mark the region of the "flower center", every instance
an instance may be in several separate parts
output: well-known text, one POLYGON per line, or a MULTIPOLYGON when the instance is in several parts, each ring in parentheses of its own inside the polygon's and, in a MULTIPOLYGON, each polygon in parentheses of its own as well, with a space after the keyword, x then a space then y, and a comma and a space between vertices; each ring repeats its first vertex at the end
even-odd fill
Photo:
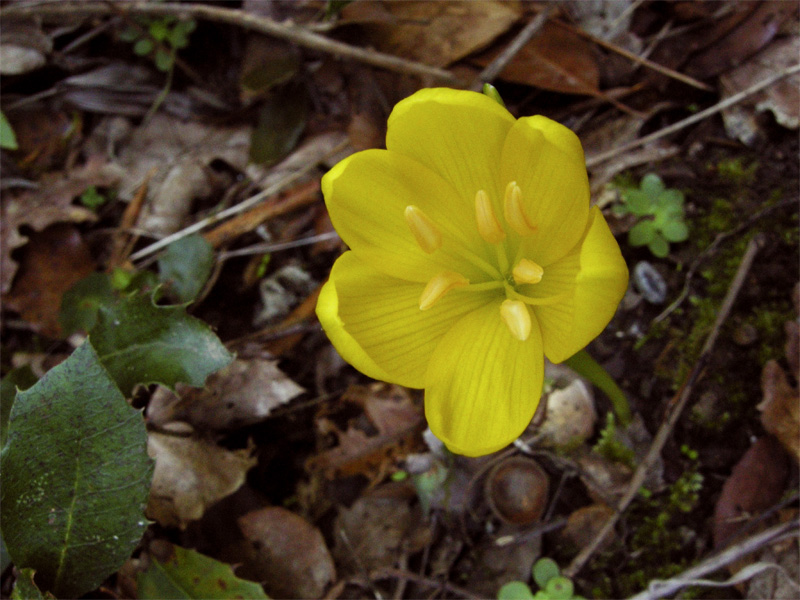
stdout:
MULTIPOLYGON (((522 256, 524 246, 520 245, 513 263, 509 262, 510 240, 487 192, 481 188, 475 194, 475 220, 478 233, 483 240, 494 247, 496 258, 496 265, 489 264, 477 254, 459 243, 444 245, 442 229, 420 209, 412 204, 405 208, 405 219, 417 243, 423 251, 429 254, 439 251, 448 252, 477 266, 489 276, 489 280, 474 284, 461 274, 453 271, 442 271, 428 281, 419 299, 420 310, 430 309, 446 294, 453 290, 477 292, 497 291, 498 295, 505 298, 500 305, 500 316, 514 338, 523 341, 529 338, 532 326, 531 306, 553 304, 565 299, 569 294, 565 293, 547 297, 533 297, 520 292, 519 286, 540 283, 544 275, 544 269, 532 259, 522 256)), ((539 228, 526 212, 523 191, 514 180, 506 185, 502 206, 505 226, 521 237, 534 236, 539 228)), ((448 240, 456 236, 446 236, 448 240)))

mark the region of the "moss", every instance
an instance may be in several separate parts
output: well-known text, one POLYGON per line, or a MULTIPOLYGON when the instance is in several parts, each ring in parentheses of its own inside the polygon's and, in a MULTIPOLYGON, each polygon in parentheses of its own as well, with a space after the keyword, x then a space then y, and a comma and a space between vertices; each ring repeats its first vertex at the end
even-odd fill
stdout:
POLYGON ((745 160, 741 157, 734 157, 720 160, 717 164, 717 174, 722 182, 738 186, 751 186, 754 182, 756 173, 760 164, 756 160, 745 167, 745 160))

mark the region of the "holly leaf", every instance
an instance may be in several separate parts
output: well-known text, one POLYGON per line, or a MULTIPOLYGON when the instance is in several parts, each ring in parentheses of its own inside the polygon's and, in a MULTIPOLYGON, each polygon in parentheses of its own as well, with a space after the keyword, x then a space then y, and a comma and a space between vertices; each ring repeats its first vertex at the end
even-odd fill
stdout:
POLYGON ((142 599, 224 599, 235 598, 268 599, 260 585, 236 577, 230 565, 218 561, 193 551, 173 545, 169 554, 163 561, 153 557, 147 569, 137 576, 138 597, 142 599))
POLYGON ((17 389, 26 390, 37 382, 37 377, 29 366, 25 365, 11 370, 6 375, 0 382, 0 448, 5 444, 8 423, 11 411, 16 395, 17 389))
POLYGON ((151 296, 132 295, 119 297, 114 303, 101 305, 98 310, 98 321, 89 335, 102 363, 109 372, 125 396, 130 396, 136 383, 160 383, 172 389, 179 381, 197 387, 203 386, 207 376, 230 363, 234 359, 218 338, 205 323, 188 315, 183 306, 159 306, 154 304, 151 296))
POLYGON ((170 244, 158 262, 159 268, 159 278, 175 295, 182 303, 189 303, 197 297, 210 275, 214 264, 214 249, 199 233, 181 239, 170 244))
POLYGON ((59 320, 64 335, 68 336, 77 331, 89 332, 96 323, 99 306, 113 302, 114 294, 110 278, 107 274, 96 272, 74 284, 62 297, 59 320))
POLYGON ((52 369, 33 386, 18 393, 12 408, 8 428, 8 439, 0 458, 3 481, 0 505, 4 542, 17 568, 34 568, 39 586, 61 598, 76 598, 95 588, 122 565, 138 543, 147 525, 143 512, 148 496, 153 466, 146 453, 147 434, 141 414, 128 405, 91 345, 87 341, 65 361, 52 369))

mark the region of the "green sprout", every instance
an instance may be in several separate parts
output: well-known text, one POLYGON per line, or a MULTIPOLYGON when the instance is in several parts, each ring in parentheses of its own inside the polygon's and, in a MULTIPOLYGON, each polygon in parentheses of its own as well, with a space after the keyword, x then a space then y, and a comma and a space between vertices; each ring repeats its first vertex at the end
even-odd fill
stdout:
POLYGON ((614 214, 620 217, 631 213, 640 219, 629 231, 628 240, 632 246, 647 246, 654 255, 661 258, 666 257, 669 252, 669 242, 684 242, 688 237, 688 228, 684 221, 684 194, 676 189, 667 189, 658 174, 650 173, 642 178, 639 188, 621 188, 622 203, 614 207, 614 214))
POLYGON ((498 593, 498 600, 586 600, 581 596, 575 596, 573 582, 568 578, 561 575, 557 563, 549 558, 541 558, 532 566, 532 577, 540 589, 534 594, 528 585, 520 581, 511 581, 502 586, 498 593))
POLYGON ((178 20, 175 16, 168 15, 157 19, 146 19, 138 22, 138 26, 132 25, 120 33, 120 39, 134 44, 133 51, 140 56, 151 56, 157 68, 163 72, 169 72, 173 69, 177 51, 188 46, 188 36, 196 28, 196 22, 192 20, 178 20))

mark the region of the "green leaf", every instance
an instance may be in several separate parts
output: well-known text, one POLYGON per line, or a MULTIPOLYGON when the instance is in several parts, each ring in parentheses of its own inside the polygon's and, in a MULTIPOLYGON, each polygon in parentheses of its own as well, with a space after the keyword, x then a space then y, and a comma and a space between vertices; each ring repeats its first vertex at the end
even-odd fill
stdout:
POLYGON ((133 26, 128 26, 117 34, 120 41, 127 42, 133 42, 139 38, 142 34, 140 30, 133 26))
POLYGON ((258 122, 251 137, 250 160, 255 163, 267 166, 273 164, 288 154, 296 145, 306 125, 307 111, 307 103, 305 93, 301 87, 293 85, 286 88, 266 101, 259 114, 258 122))
POLYGON ((52 598, 53 596, 49 594, 45 597, 34 582, 34 577, 35 571, 32 569, 20 569, 14 588, 11 593, 10 598, 13 600, 45 600, 45 598, 52 598))
POLYGON ((629 244, 633 246, 640 246, 648 244, 657 234, 654 222, 649 219, 637 223, 629 230, 628 239, 629 244))
POLYGON ((99 306, 98 320, 90 335, 101 361, 114 379, 124 395, 130 396, 136 383, 160 383, 172 389, 180 381, 198 387, 203 385, 207 376, 230 363, 233 357, 205 323, 186 314, 185 308, 180 306, 156 306, 150 296, 132 295, 118 298, 113 304, 99 306))
POLYGON ((6 117, 5 114, 0 111, 0 148, 11 150, 15 150, 18 149, 18 145, 14 131, 6 117))
POLYGON ((643 216, 651 214, 653 211, 651 198, 639 190, 628 190, 624 193, 623 198, 628 212, 638 216, 643 216))
POLYGON ((148 29, 151 36, 156 40, 160 42, 166 40, 169 33, 169 23, 172 19, 163 18, 159 20, 155 20, 151 22, 148 29))
POLYGON ((498 600, 529 600, 535 598, 529 587, 524 583, 520 581, 513 581, 503 585, 498 592, 498 600))
POLYGON ((153 466, 146 452, 147 435, 141 414, 129 406, 98 358, 90 343, 85 342, 65 361, 52 369, 32 387, 18 394, 11 411, 7 443, 0 458, 3 480, 0 508, 4 537, 10 556, 19 568, 34 568, 40 587, 64 598, 76 598, 93 589, 123 564, 138 543, 147 525, 143 512, 148 496, 153 466))
POLYGON ((164 254, 158 261, 159 269, 159 278, 176 296, 184 304, 193 301, 200 292, 211 274, 214 263, 214 249, 200 234, 195 234, 176 241, 169 245, 164 254))
POLYGON ((546 557, 538 560, 532 567, 532 574, 535 582, 540 588, 544 588, 550 580, 560 575, 560 570, 556 562, 552 559, 546 557))
POLYGON ((662 235, 659 234, 658 233, 648 245, 649 248, 653 255, 658 257, 663 258, 667 256, 669 252, 669 244, 662 235))
POLYGON ((573 582, 568 578, 559 576, 549 580, 544 590, 552 600, 567 600, 571 598, 574 590, 573 582))
POLYGON ((604 392, 610 400, 618 420, 623 426, 627 426, 631 420, 630 404, 625 394, 615 381, 602 366, 591 357, 586 350, 582 350, 564 361, 566 365, 588 380, 604 392))
POLYGON ((80 203, 91 210, 96 210, 107 201, 106 197, 98 192, 95 186, 91 185, 84 192, 80 197, 80 203))
POLYGON ((97 313, 100 306, 114 303, 115 296, 109 275, 102 273, 93 273, 74 284, 62 297, 59 320, 66 337, 77 331, 89 332, 97 321, 97 313))
POLYGON ((482 93, 488 97, 494 100, 503 107, 505 108, 505 104, 498 90, 492 84, 488 83, 483 83, 482 93))
POLYGON ((134 53, 140 56, 145 56, 150 54, 154 48, 154 44, 152 40, 148 38, 142 38, 137 40, 133 48, 134 53))
POLYGON ((657 199, 665 189, 663 182, 657 174, 649 173, 642 178, 640 185, 640 189, 653 201, 657 199))
POLYGON ((165 72, 169 71, 172 67, 174 62, 174 51, 172 52, 167 51, 162 48, 158 48, 155 53, 154 60, 156 66, 160 71, 165 72))
POLYGON ((24 390, 29 388, 37 382, 37 377, 29 366, 25 365, 11 370, 6 375, 0 382, 0 448, 5 444, 10 413, 17 393, 17 389, 24 390))
POLYGON ((173 546, 171 555, 162 563, 153 556, 147 569, 137 576, 138 597, 142 599, 226 599, 235 598, 264 599, 268 598, 259 584, 236 577, 230 565, 218 561, 191 550, 173 546))
POLYGON ((180 49, 188 46, 188 36, 196 27, 196 22, 193 20, 187 20, 183 21, 179 21, 174 27, 168 36, 168 40, 174 49, 180 49))
POLYGON ((684 195, 680 190, 674 189, 667 189, 659 196, 659 204, 662 209, 670 211, 680 211, 681 215, 683 213, 684 199, 684 195))
POLYGON ((670 242, 681 242, 687 240, 689 235, 688 228, 684 222, 677 220, 670 220, 662 225, 661 232, 665 239, 670 242))

